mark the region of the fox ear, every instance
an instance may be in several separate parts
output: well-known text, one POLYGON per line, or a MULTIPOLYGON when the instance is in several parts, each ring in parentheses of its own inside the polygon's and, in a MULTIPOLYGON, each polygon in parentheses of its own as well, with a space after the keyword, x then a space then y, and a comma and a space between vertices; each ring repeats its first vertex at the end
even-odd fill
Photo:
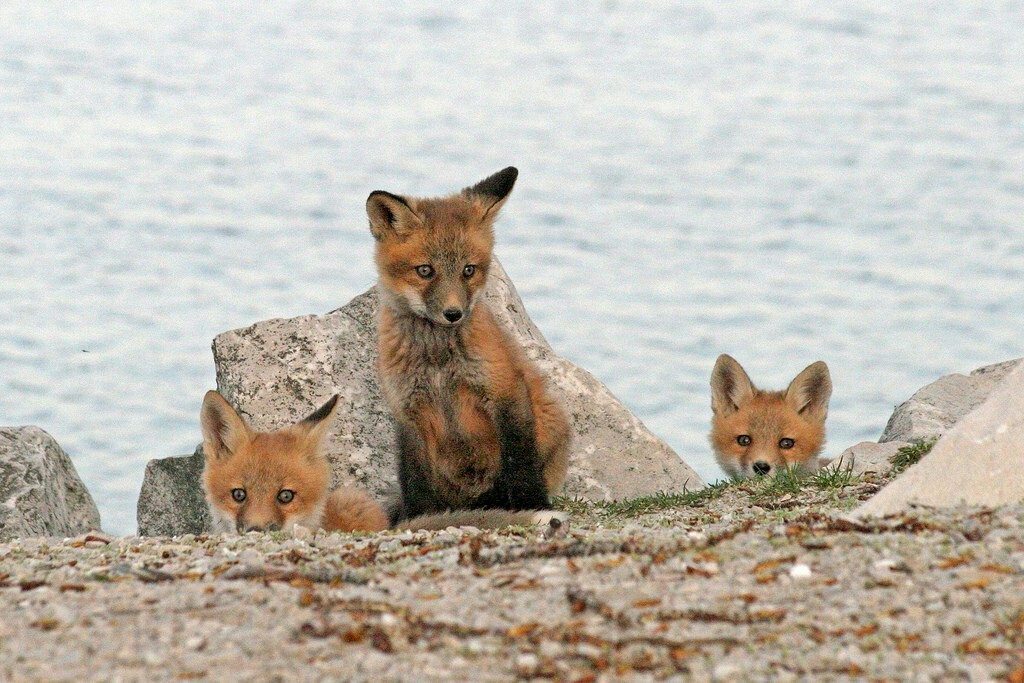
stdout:
POLYGON ((374 191, 369 196, 366 203, 366 208, 369 219, 371 233, 378 242, 393 236, 404 237, 422 227, 422 222, 413 207, 414 201, 383 191, 374 191))
POLYGON ((746 372, 738 362, 727 354, 723 354, 718 357, 711 376, 712 402, 713 412, 717 415, 728 415, 737 411, 740 407, 753 398, 754 387, 746 372))
POLYGON ((337 408, 339 396, 336 394, 319 408, 294 426, 295 430, 304 435, 308 443, 314 447, 319 447, 325 438, 332 424, 337 408))
POLYGON ((824 422, 827 416, 829 401, 832 390, 830 375, 827 365, 822 361, 817 361, 806 368, 793 379, 786 391, 786 401, 799 413, 805 417, 817 421, 824 422))
POLYGON ((515 184, 518 174, 518 169, 510 166, 488 177, 474 185, 463 190, 462 194, 476 202, 484 209, 483 218, 495 217, 509 196, 515 184))
POLYGON ((246 423, 218 392, 210 390, 205 394, 201 410, 201 425, 204 441, 204 453, 215 458, 229 457, 251 438, 252 432, 246 423))

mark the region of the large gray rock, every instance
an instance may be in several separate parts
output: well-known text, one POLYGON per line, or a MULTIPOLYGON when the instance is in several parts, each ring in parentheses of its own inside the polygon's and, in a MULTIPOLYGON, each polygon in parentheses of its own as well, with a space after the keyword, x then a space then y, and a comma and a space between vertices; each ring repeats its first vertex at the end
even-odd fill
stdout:
POLYGON ((94 501, 78 475, 70 458, 50 435, 36 426, 0 427, 0 533, 0 540, 31 536, 69 537, 100 530, 100 516, 94 501))
POLYGON ((892 470, 891 458, 902 448, 911 445, 907 442, 901 441, 891 441, 885 443, 861 442, 844 450, 839 456, 827 463, 824 467, 839 469, 849 469, 852 475, 859 476, 870 474, 884 476, 892 470))
POLYGON ((171 457, 152 460, 147 464, 137 506, 138 535, 143 536, 173 536, 204 533, 211 531, 211 520, 202 489, 202 476, 204 457, 201 444, 193 455, 171 457))
POLYGON ((933 439, 944 433, 959 420, 982 403, 1005 376, 1019 364, 1021 358, 976 369, 968 375, 952 374, 943 377, 917 391, 911 398, 896 408, 889 420, 880 438, 880 442, 933 439))
MULTIPOLYGON (((336 484, 358 484, 380 497, 395 485, 394 425, 377 383, 376 290, 371 289, 341 308, 324 315, 270 320, 219 335, 213 342, 219 392, 258 429, 274 429, 306 416, 334 393, 341 394, 341 407, 328 444, 336 484)), ((619 499, 666 490, 695 489, 704 486, 699 476, 622 404, 594 376, 556 355, 526 314, 524 306, 503 268, 496 261, 484 297, 498 319, 525 348, 529 357, 537 363, 567 407, 575 431, 568 478, 562 494, 597 499, 619 499)))
POLYGON ((1024 364, 1020 364, 1004 378, 983 403, 942 436, 927 455, 854 512, 856 516, 893 514, 904 510, 915 504, 941 507, 962 504, 996 506, 1024 501, 1024 364))

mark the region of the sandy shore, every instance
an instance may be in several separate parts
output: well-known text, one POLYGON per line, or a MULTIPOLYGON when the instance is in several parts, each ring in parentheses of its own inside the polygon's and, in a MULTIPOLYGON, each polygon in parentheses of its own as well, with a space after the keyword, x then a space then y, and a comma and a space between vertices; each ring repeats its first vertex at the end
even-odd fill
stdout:
POLYGON ((843 522, 842 513, 876 490, 880 482, 862 481, 791 489, 728 486, 698 495, 657 498, 628 505, 563 504, 574 517, 569 532, 547 537, 535 529, 390 533, 366 537, 318 534, 304 538, 252 534, 246 537, 114 538, 97 534, 69 540, 27 539, 0 545, 0 675, 4 680, 179 680, 202 679, 506 680, 535 677, 577 681, 690 677, 694 680, 880 679, 1024 681, 1024 506, 986 510, 921 511, 875 524, 843 522))

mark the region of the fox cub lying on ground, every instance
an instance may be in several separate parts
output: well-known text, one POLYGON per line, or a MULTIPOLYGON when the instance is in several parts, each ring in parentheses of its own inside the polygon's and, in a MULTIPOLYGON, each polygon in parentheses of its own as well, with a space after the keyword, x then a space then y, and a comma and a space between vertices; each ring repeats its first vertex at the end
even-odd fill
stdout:
POLYGON ((398 456, 401 499, 390 513, 392 523, 426 513, 457 509, 541 510, 550 507, 549 495, 561 488, 567 474, 570 428, 564 409, 548 392, 541 374, 507 332, 500 327, 483 299, 494 243, 493 225, 517 178, 517 169, 509 167, 454 195, 443 198, 419 199, 376 190, 366 200, 370 229, 375 240, 381 304, 379 320, 379 372, 384 396, 398 424, 398 456))
POLYGON ((711 377, 713 419, 710 440, 720 466, 732 477, 744 478, 774 473, 781 468, 795 467, 813 470, 818 468, 817 457, 825 443, 825 425, 832 388, 828 366, 822 360, 813 363, 796 376, 785 391, 765 391, 756 388, 740 364, 730 356, 723 354, 718 358, 711 377))
MULTIPOLYGON (((295 526, 333 531, 380 531, 390 527, 383 508, 361 489, 345 488, 329 491, 330 465, 321 448, 337 408, 338 397, 334 396, 320 408, 298 423, 270 432, 256 432, 216 391, 209 391, 204 398, 201 414, 205 458, 203 487, 216 532, 292 530, 295 526)), ((482 528, 497 528, 510 525, 545 524, 554 529, 560 528, 565 517, 559 513, 520 513, 480 510, 421 516, 399 525, 405 529, 442 529, 452 526, 474 526, 482 528)))

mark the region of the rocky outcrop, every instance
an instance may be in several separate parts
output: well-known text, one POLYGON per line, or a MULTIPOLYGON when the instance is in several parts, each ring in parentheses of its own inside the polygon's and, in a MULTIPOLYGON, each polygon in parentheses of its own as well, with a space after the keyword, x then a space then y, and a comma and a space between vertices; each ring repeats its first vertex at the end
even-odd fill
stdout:
POLYGON ((138 535, 143 536, 176 536, 186 534, 200 534, 210 530, 210 514, 204 498, 201 481, 204 458, 201 444, 193 455, 171 457, 152 460, 147 464, 137 506, 138 535))
POLYGON ((893 466, 891 460, 901 448, 910 445, 907 441, 891 441, 886 443, 862 442, 848 448, 825 466, 844 470, 848 468, 853 475, 860 476, 871 474, 879 476, 885 476, 892 470, 893 466))
POLYGON ((896 408, 880 437, 879 442, 924 440, 939 437, 952 427, 959 420, 980 405, 1000 382, 1020 363, 1021 358, 976 369, 968 375, 952 374, 943 377, 917 391, 911 398, 896 408))
POLYGON ((100 516, 92 497, 79 477, 70 458, 50 435, 37 427, 0 427, 0 540, 32 536, 68 537, 100 529, 100 516))
MULTIPOLYGON (((335 393, 341 394, 341 407, 328 444, 336 484, 356 484, 367 488, 380 498, 395 484, 394 429, 391 417, 380 393, 375 366, 377 351, 376 326, 377 294, 373 288, 339 309, 323 315, 271 320, 219 335, 213 344, 219 391, 257 429, 273 429, 302 418, 335 393)), ((485 295, 488 305, 541 369, 568 409, 575 435, 564 495, 597 499, 618 499, 668 490, 695 489, 704 486, 698 475, 589 373, 555 354, 531 320, 506 273, 495 261, 485 295)))
POLYGON ((912 505, 947 506, 962 504, 994 506, 1024 501, 1024 368, 1024 364, 1017 364, 1011 372, 1003 372, 1003 378, 981 405, 960 420, 940 438, 928 454, 854 512, 856 516, 885 515, 905 510, 912 505))

